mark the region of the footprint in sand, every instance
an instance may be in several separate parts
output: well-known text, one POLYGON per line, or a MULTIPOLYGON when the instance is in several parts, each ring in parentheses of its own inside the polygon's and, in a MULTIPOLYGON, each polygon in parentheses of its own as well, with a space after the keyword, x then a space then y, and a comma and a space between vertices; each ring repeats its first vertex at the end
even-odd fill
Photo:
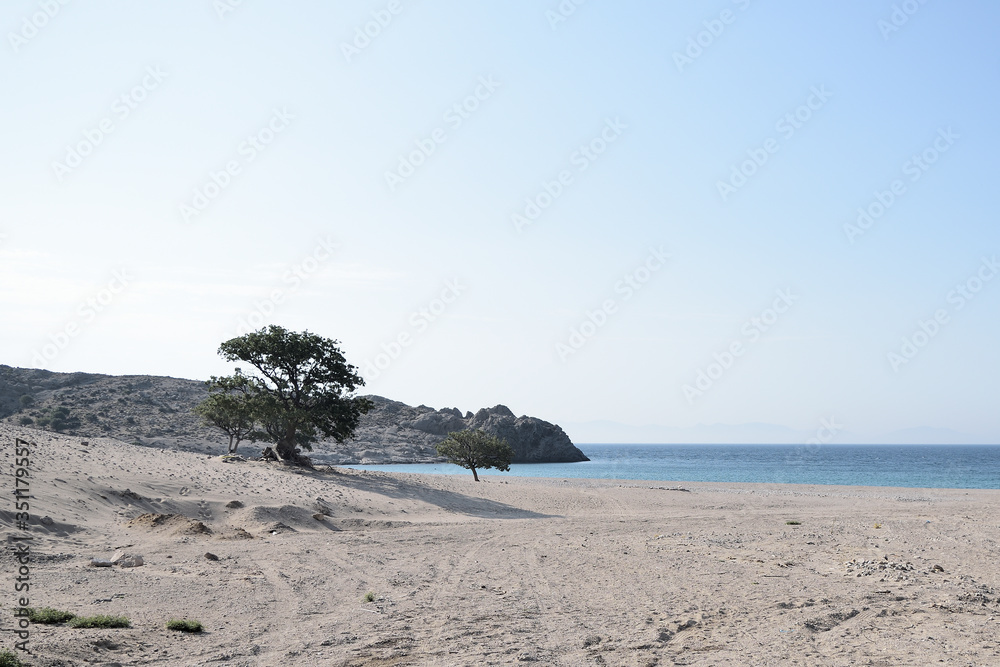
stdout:
POLYGON ((188 495, 189 491, 188 487, 185 486, 180 489, 178 493, 183 496, 184 495, 188 495))

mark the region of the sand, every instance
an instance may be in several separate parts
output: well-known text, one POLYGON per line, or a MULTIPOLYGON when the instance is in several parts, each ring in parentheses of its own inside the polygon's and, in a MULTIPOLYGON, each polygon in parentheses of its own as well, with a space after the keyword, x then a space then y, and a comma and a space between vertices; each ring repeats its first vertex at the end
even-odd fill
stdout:
MULTIPOLYGON (((5 548, 2 558, 4 607, 15 607, 13 537, 26 534, 13 525, 14 438, 31 439, 31 603, 81 614, 125 614, 132 628, 90 630, 32 624, 29 641, 35 665, 606 665, 1000 665, 997 543, 1000 491, 517 478, 489 473, 477 484, 470 476, 425 476, 330 469, 302 472, 259 462, 225 463, 218 457, 140 447, 109 439, 83 439, 3 426, 5 507, 0 507, 5 548), (141 568, 92 568, 91 558, 110 558, 118 548, 144 557, 141 568), (187 636, 164 628, 168 618, 199 619, 206 632, 187 636)), ((3 646, 14 646, 11 614, 3 614, 3 646)))

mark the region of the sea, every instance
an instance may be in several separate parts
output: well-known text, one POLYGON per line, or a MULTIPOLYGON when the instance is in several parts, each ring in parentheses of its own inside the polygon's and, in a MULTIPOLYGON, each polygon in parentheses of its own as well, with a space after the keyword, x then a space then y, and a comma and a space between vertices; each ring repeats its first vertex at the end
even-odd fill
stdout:
MULTIPOLYGON (((928 488, 1000 489, 1000 445, 777 445, 577 444, 591 461, 572 463, 512 464, 508 473, 481 469, 479 475, 560 478, 592 478, 673 482, 777 483, 802 484, 928 488)), ((471 474, 468 470, 452 464, 398 464, 394 465, 354 465, 349 468, 423 474, 471 474)))

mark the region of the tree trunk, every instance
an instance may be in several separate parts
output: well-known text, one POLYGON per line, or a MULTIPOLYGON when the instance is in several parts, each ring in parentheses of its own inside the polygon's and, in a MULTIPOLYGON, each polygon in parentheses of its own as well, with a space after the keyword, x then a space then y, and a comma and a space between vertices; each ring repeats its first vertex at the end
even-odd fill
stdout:
POLYGON ((296 430, 294 424, 289 424, 286 428, 285 434, 276 444, 276 454, 283 460, 295 461, 296 457, 296 448, 297 448, 295 436, 296 430))
POLYGON ((478 475, 475 467, 472 467, 471 469, 474 476, 474 479, 477 483, 479 480, 478 475))

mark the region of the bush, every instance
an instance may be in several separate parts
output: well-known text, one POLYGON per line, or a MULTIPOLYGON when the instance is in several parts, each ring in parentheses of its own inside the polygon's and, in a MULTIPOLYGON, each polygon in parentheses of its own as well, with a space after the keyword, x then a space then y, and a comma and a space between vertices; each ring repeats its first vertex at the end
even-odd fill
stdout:
POLYGON ((374 592, 370 591, 364 596, 364 601, 367 602, 374 602, 376 599, 376 595, 374 592))
POLYGON ((30 622, 41 624, 56 624, 65 622, 72 619, 76 616, 72 613, 47 607, 38 609, 32 608, 28 608, 28 618, 30 622))
POLYGON ((203 626, 198 620, 178 619, 170 619, 166 625, 167 629, 177 631, 192 633, 199 633, 203 631, 203 626))
POLYGON ((785 522, 787 526, 788 525, 794 526, 801 525, 801 522, 796 520, 789 520, 785 522))
POLYGON ((0 667, 24 667, 24 665, 16 654, 6 649, 0 650, 0 667))
POLYGON ((49 409, 43 410, 36 420, 38 425, 42 427, 48 427, 57 432, 78 428, 81 424, 80 419, 76 416, 71 414, 69 407, 61 406, 54 409, 49 409))
POLYGON ((34 420, 28 416, 21 416, 19 419, 19 424, 23 426, 27 426, 33 424, 34 420))
POLYGON ((77 628, 126 628, 130 627, 130 622, 125 616, 119 616, 98 615, 87 617, 75 617, 69 621, 70 627, 77 628))

